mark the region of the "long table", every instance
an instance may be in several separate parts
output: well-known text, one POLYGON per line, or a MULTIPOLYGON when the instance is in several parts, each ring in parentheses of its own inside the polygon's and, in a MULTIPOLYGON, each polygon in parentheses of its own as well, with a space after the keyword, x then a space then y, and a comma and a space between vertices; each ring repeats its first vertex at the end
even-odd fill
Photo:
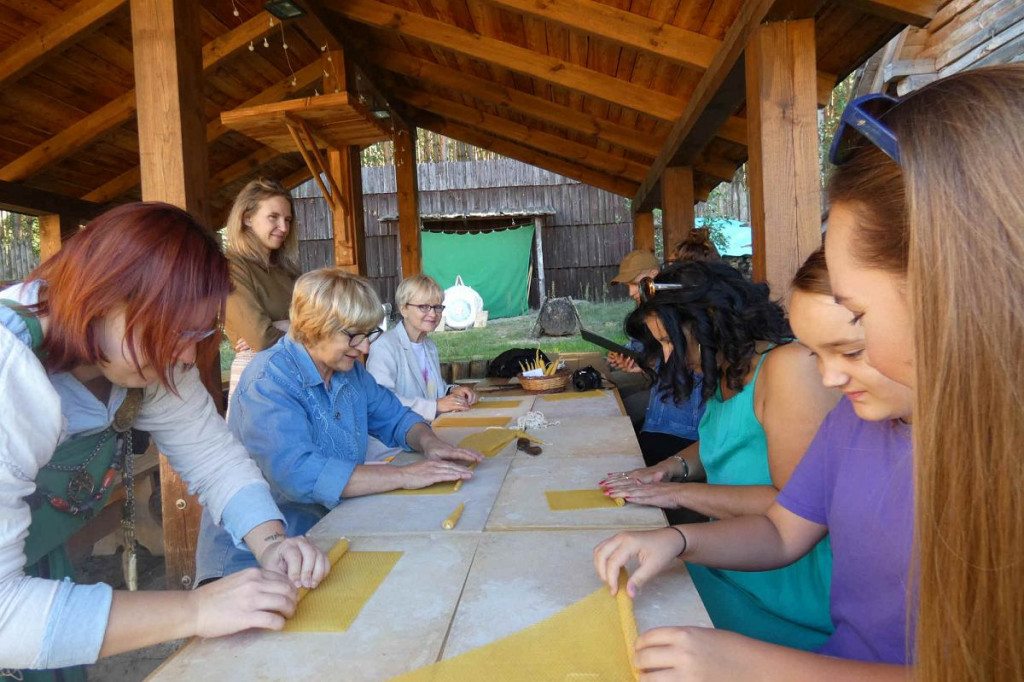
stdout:
MULTIPOLYGON (((284 633, 252 631, 217 639, 194 639, 155 672, 150 680, 287 680, 324 678, 363 681, 384 680, 490 643, 552 616, 601 587, 592 565, 592 547, 619 530, 665 526, 662 510, 639 506, 554 512, 548 508, 544 490, 591 488, 609 472, 644 466, 636 438, 614 390, 599 397, 557 401, 516 391, 505 391, 485 399, 468 416, 517 415, 539 410, 553 424, 530 433, 544 442, 542 455, 533 456, 516 450, 515 441, 477 466, 474 477, 457 492, 445 495, 377 495, 346 500, 311 529, 309 537, 326 551, 341 537, 349 538, 351 550, 404 552, 400 559, 345 633, 284 633), (449 532, 439 526, 461 501, 467 504, 458 525, 449 532), (487 408, 491 399, 521 401, 515 410, 487 408)), ((634 603, 638 630, 665 625, 710 625, 710 620, 681 561, 673 569, 651 581, 634 603)), ((438 428, 436 433, 452 444, 479 428, 438 428)), ((410 461, 417 456, 403 452, 398 461, 410 461)))

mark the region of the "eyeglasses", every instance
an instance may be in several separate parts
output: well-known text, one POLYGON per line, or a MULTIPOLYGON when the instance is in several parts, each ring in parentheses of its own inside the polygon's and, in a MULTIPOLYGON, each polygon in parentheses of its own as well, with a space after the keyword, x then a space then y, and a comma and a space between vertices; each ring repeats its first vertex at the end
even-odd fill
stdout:
POLYGON ((663 283, 655 282, 653 278, 645 277, 638 284, 638 289, 642 303, 647 301, 654 297, 657 291, 666 290, 679 290, 688 286, 680 283, 663 283))
POLYGON ((181 332, 178 336, 183 344, 194 344, 209 338, 219 331, 221 330, 218 326, 207 330, 194 330, 181 332))
POLYGON ((415 304, 409 303, 405 305, 418 309, 422 314, 426 315, 428 312, 433 311, 438 314, 442 314, 446 307, 442 304, 435 305, 423 304, 415 304))
POLYGON ((859 136, 865 138, 900 165, 900 149, 897 137, 880 119, 898 104, 899 100, 882 93, 875 93, 856 98, 848 104, 842 115, 831 147, 829 156, 831 163, 838 166, 848 161, 860 144, 859 136))
POLYGON ((348 337, 350 347, 356 347, 362 344, 364 340, 369 342, 371 344, 378 339, 384 330, 378 327, 367 333, 353 333, 346 330, 340 330, 341 333, 348 337))

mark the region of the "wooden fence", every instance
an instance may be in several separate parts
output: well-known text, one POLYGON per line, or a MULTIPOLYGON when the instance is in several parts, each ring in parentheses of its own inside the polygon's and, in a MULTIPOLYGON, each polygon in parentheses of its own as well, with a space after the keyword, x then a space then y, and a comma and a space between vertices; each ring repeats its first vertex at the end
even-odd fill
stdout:
POLYGON ((37 219, 30 216, 0 210, 0 283, 17 281, 25 278, 39 263, 39 257, 33 246, 33 234, 36 229, 37 219))

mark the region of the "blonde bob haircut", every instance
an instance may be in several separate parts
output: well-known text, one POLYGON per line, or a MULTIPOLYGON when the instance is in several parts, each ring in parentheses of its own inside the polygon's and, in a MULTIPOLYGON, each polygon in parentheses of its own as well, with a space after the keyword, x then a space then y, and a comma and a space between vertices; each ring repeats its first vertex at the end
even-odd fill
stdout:
POLYGON ((422 274, 418 274, 405 278, 396 289, 395 297, 396 305, 400 308, 417 299, 422 299, 419 303, 426 303, 433 300, 443 301, 444 294, 438 283, 428 275, 422 274))
POLYGON ((277 181, 262 177, 251 181, 238 193, 225 224, 227 239, 226 251, 229 256, 258 262, 266 268, 273 266, 282 267, 294 275, 298 275, 300 271, 298 255, 298 232, 294 219, 294 202, 290 193, 277 181), (273 197, 282 197, 288 200, 293 217, 293 222, 282 246, 266 257, 257 238, 247 224, 263 202, 273 197))
POLYGON ((326 268, 308 272, 297 279, 294 289, 289 314, 291 325, 288 333, 294 341, 308 347, 316 344, 342 332, 367 333, 379 326, 384 316, 381 300, 368 280, 336 268, 326 268))

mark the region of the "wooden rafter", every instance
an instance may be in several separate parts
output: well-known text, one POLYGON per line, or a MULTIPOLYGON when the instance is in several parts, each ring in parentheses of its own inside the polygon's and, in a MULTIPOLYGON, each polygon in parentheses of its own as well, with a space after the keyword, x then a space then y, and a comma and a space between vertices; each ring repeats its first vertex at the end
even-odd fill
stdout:
POLYGON ((598 138, 614 146, 654 158, 661 149, 660 140, 638 135, 635 129, 608 121, 595 116, 507 86, 415 57, 407 53, 382 50, 373 56, 373 63, 380 68, 420 81, 428 82, 574 132, 598 138))
POLYGON ((486 0, 489 2, 521 14, 531 15, 540 19, 565 26, 573 30, 600 37, 620 44, 690 68, 704 70, 710 65, 720 45, 720 41, 707 35, 681 28, 592 0, 486 0))
POLYGON ((682 100, 621 79, 504 41, 472 32, 444 22, 373 0, 324 0, 323 4, 341 16, 355 22, 395 32, 402 36, 420 41, 477 59, 590 96, 666 121, 676 121, 687 104, 682 100))
POLYGON ((844 0, 844 3, 857 8, 863 11, 898 23, 921 27, 927 25, 935 15, 941 3, 936 0, 844 0))
POLYGON ((32 215, 58 214, 89 218, 96 216, 104 210, 104 204, 69 197, 44 190, 5 181, 0 181, 0 209, 32 215))
POLYGON ((632 205, 634 211, 650 209, 648 201, 664 170, 673 160, 677 151, 697 124, 705 109, 715 96, 722 84, 731 76, 735 77, 735 70, 743 55, 743 50, 753 33, 770 11, 775 0, 748 0, 742 4, 739 14, 726 34, 723 43, 712 64, 702 76, 688 102, 685 110, 673 126, 665 145, 634 198, 632 205))
POLYGON ((638 182, 646 175, 647 166, 549 133, 545 133, 525 125, 429 94, 407 90, 395 90, 395 95, 417 108, 428 111, 454 122, 488 131, 495 135, 519 142, 521 145, 534 148, 610 175, 617 175, 638 182))
MULTIPOLYGON (((294 76, 289 76, 242 103, 241 107, 253 106, 278 101, 305 89, 321 76, 322 70, 320 62, 313 62, 295 73, 294 76)), ((140 168, 137 166, 128 170, 82 197, 86 200, 101 202, 110 201, 127 193, 139 185, 140 179, 140 168)), ((207 124, 206 137, 208 143, 212 143, 231 130, 222 124, 219 114, 207 124)), ((234 180, 229 180, 224 184, 229 184, 234 180)))
POLYGON ((526 163, 537 166, 621 196, 633 196, 638 184, 629 180, 606 174, 516 143, 483 131, 436 117, 424 112, 416 120, 418 126, 526 163))
MULTIPOLYGON (((98 137, 128 122, 136 112, 136 93, 132 89, 6 165, 0 169, 0 180, 22 181, 40 172, 50 165, 79 151, 98 137)), ((269 19, 271 15, 262 11, 247 22, 209 42, 203 49, 203 70, 209 70, 238 50, 270 30, 269 19)))
POLYGON ((25 36, 0 53, 0 86, 15 81, 36 67, 48 58, 52 57, 86 37, 94 30, 101 26, 116 12, 127 4, 127 0, 82 0, 72 7, 31 33, 25 36))
POLYGON ((263 146, 251 154, 233 163, 210 176, 209 187, 212 193, 230 184, 239 178, 250 174, 260 167, 281 155, 281 153, 269 147, 263 146))

